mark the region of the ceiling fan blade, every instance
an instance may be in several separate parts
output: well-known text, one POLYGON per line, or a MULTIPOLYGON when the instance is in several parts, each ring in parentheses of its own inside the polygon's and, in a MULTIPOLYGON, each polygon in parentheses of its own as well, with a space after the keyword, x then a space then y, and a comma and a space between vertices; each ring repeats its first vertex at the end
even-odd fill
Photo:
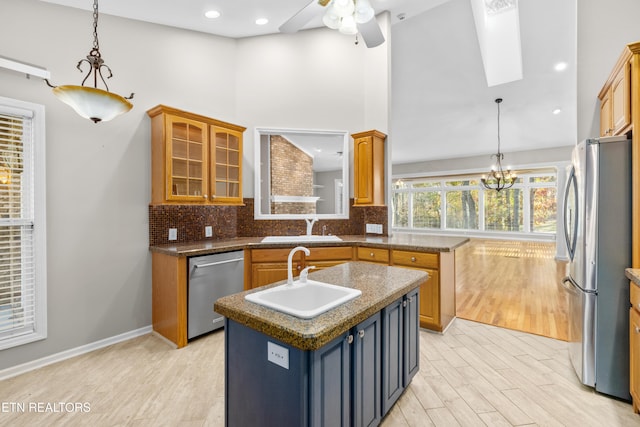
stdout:
POLYGON ((383 34, 377 21, 374 17, 367 22, 362 24, 357 25, 359 32, 368 48, 372 48, 384 43, 385 39, 383 34))
POLYGON ((283 24, 279 27, 279 31, 285 33, 295 33, 310 21, 317 16, 330 1, 331 0, 312 0, 309 4, 299 11, 283 24))

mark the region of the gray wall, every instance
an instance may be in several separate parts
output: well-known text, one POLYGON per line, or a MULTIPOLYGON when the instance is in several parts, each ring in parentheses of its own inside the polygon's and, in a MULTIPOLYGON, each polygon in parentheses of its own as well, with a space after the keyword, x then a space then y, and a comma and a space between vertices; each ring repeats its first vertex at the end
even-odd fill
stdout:
POLYGON ((640 15, 640 2, 636 0, 609 0, 605 1, 589 0, 578 0, 578 39, 577 54, 578 72, 577 76, 578 140, 599 135, 599 108, 600 104, 597 96, 623 49, 625 45, 633 42, 640 41, 640 25, 637 20, 640 15))
MULTIPOLYGON (((151 325, 151 260, 148 248, 148 205, 150 198, 150 129, 146 110, 160 103, 195 111, 231 122, 235 121, 234 71, 236 41, 101 15, 99 29, 101 54, 115 75, 109 82, 111 91, 127 96, 134 90, 133 111, 110 122, 97 124, 81 118, 69 107, 57 100, 48 87, 39 79, 0 69, 0 95, 46 105, 46 146, 48 339, 2 351, 0 369, 13 366, 151 325), (200 54, 215 51, 217 56, 200 54), (217 61, 223 55, 227 61, 217 61)), ((91 14, 87 11, 63 7, 33 0, 3 0, 0 8, 4 18, 0 30, 2 40, 1 55, 48 68, 54 84, 80 84, 83 75, 74 67, 92 48, 91 14)))

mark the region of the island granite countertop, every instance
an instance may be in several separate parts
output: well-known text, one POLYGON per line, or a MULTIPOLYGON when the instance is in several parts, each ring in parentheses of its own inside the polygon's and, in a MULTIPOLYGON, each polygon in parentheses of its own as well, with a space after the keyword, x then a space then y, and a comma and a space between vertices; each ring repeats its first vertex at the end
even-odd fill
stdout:
POLYGON ((280 243, 262 243, 263 237, 243 237, 221 240, 211 240, 151 246, 150 251, 178 257, 206 255, 236 250, 266 248, 287 248, 299 245, 311 247, 322 247, 353 246, 404 250, 422 252, 450 252, 469 241, 469 238, 463 237, 430 235, 420 234, 398 233, 391 236, 385 237, 361 236, 352 235, 344 236, 339 236, 343 241, 318 242, 280 243))
POLYGON ((218 299, 214 304, 214 311, 228 318, 302 350, 317 350, 352 327, 360 323, 412 290, 420 286, 428 277, 427 273, 422 271, 361 262, 349 262, 309 274, 309 279, 362 290, 361 296, 322 314, 312 319, 301 319, 245 300, 245 295, 284 283, 284 281, 263 287, 239 293, 218 299))

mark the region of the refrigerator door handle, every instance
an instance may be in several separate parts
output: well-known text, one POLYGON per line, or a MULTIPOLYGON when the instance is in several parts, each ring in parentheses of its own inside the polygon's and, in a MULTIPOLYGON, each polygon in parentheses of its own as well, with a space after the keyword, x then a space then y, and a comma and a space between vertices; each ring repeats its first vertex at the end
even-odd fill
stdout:
POLYGON ((565 276, 561 281, 561 283, 564 289, 573 294, 577 295, 581 293, 593 294, 597 294, 597 290, 588 290, 583 288, 577 284, 573 278, 569 276, 565 276))
POLYGON ((563 204, 564 234, 565 241, 569 254, 570 260, 573 260, 576 248, 577 229, 579 220, 577 209, 573 215, 569 214, 571 209, 576 209, 577 196, 576 193, 577 185, 575 173, 575 167, 572 167, 566 184, 563 204), (574 202, 573 206, 568 206, 571 189, 574 193, 572 194, 574 202))
POLYGON ((574 294, 576 295, 580 293, 580 289, 579 287, 573 280, 570 276, 565 276, 561 281, 561 283, 564 289, 570 293, 574 294))

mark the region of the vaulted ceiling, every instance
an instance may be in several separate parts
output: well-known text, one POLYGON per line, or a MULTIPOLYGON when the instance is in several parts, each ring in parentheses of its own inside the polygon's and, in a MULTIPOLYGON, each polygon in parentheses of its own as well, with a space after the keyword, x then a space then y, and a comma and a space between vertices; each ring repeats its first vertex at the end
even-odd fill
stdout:
MULTIPOLYGON (((495 153, 497 146, 497 111, 494 99, 499 97, 505 99, 501 105, 501 151, 506 152, 571 145, 576 138, 576 0, 521 0, 517 2, 522 53, 523 79, 490 87, 487 83, 471 2, 480 0, 369 0, 377 12, 390 11, 392 27, 392 46, 391 131, 394 163, 399 163, 495 153), (555 71, 554 66, 561 62, 567 63, 565 71, 555 71)), ((244 0, 240 1, 194 0, 183 2, 168 0, 111 0, 100 3, 100 13, 113 15, 235 38, 255 36, 279 32, 277 28, 311 0, 244 0), (216 19, 208 19, 203 15, 209 9, 217 9, 221 15, 216 19), (270 21, 264 25, 256 25, 255 20, 264 17, 270 21)), ((52 3, 91 10, 91 0, 41 0, 52 3)), ((319 16, 308 24, 307 28, 323 26, 319 16)))

